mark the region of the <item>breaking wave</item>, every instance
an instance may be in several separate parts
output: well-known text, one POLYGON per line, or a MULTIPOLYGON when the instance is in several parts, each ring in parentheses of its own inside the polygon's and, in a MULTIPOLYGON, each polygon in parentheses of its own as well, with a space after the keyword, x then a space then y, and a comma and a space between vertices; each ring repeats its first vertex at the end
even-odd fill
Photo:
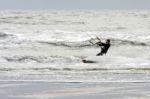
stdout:
POLYGON ((62 63, 60 62, 65 63, 70 63, 79 62, 79 58, 75 57, 71 57, 59 56, 47 56, 49 57, 43 56, 14 56, 10 57, 6 56, 8 57, 4 57, 2 58, 9 62, 14 62, 25 63, 29 62, 44 63, 55 63, 59 62, 62 63))
MULTIPOLYGON (((77 42, 49 42, 45 41, 47 42, 43 41, 38 41, 38 43, 51 45, 55 46, 70 47, 78 47, 79 48, 90 47, 93 45, 88 41, 90 40, 85 40, 87 41, 77 42)), ((130 45, 133 46, 144 46, 142 47, 146 46, 150 46, 149 42, 145 43, 145 42, 132 41, 126 40, 112 39, 111 40, 111 45, 114 46, 130 45)))
POLYGON ((90 42, 89 44, 88 41, 80 42, 51 42, 39 41, 38 43, 51 45, 56 46, 70 47, 77 47, 82 48, 83 47, 87 47, 91 46, 90 42))
POLYGON ((118 46, 121 45, 127 45, 140 46, 150 46, 149 42, 145 43, 145 42, 131 41, 127 40, 113 39, 111 39, 112 43, 112 45, 118 46))

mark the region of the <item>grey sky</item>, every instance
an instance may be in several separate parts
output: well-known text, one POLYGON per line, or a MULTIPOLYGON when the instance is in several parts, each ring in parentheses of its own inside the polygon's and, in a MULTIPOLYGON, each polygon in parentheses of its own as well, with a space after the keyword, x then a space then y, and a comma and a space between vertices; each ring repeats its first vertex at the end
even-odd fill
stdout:
POLYGON ((48 10, 55 9, 53 10, 62 9, 150 9, 150 0, 0 0, 0 8, 1 10, 6 9, 15 9, 32 10, 48 10))

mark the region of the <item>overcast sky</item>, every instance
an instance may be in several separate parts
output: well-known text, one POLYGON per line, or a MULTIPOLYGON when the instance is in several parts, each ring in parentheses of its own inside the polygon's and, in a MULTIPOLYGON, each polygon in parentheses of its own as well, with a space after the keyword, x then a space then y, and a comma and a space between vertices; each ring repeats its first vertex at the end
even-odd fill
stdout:
POLYGON ((24 10, 52 10, 74 9, 150 9, 150 0, 0 0, 0 10, 4 10, 2 9, 9 10, 17 10, 15 9, 24 10))

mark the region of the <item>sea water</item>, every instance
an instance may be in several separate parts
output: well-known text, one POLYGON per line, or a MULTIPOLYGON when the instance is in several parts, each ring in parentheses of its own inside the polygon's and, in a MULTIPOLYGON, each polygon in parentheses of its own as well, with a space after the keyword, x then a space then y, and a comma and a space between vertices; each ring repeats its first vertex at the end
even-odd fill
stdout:
POLYGON ((129 10, 113 11, 105 10, 101 11, 87 10, 79 11, 81 10, 74 10, 70 11, 0 11, 0 81, 38 81, 61 82, 150 82, 150 11, 146 10, 129 10), (100 47, 89 43, 89 39, 99 37, 103 43, 108 37, 111 41, 111 46, 106 55, 102 56, 96 56, 96 54, 100 52, 100 47), (95 61, 95 63, 83 63, 81 59, 85 59, 95 61))

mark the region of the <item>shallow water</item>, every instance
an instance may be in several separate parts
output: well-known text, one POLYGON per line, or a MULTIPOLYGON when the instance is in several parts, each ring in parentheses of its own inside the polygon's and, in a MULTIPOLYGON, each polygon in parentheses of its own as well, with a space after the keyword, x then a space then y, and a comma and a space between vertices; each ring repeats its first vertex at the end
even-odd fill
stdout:
POLYGON ((0 81, 39 81, 62 82, 150 82, 150 27, 150 11, 1 11, 0 14, 0 81), (106 55, 97 57, 96 55, 100 50, 98 46, 89 44, 89 40, 98 36, 103 41, 108 38, 111 40, 111 45, 110 49, 106 55), (82 59, 95 61, 97 62, 92 64, 88 63, 82 63, 82 59))

